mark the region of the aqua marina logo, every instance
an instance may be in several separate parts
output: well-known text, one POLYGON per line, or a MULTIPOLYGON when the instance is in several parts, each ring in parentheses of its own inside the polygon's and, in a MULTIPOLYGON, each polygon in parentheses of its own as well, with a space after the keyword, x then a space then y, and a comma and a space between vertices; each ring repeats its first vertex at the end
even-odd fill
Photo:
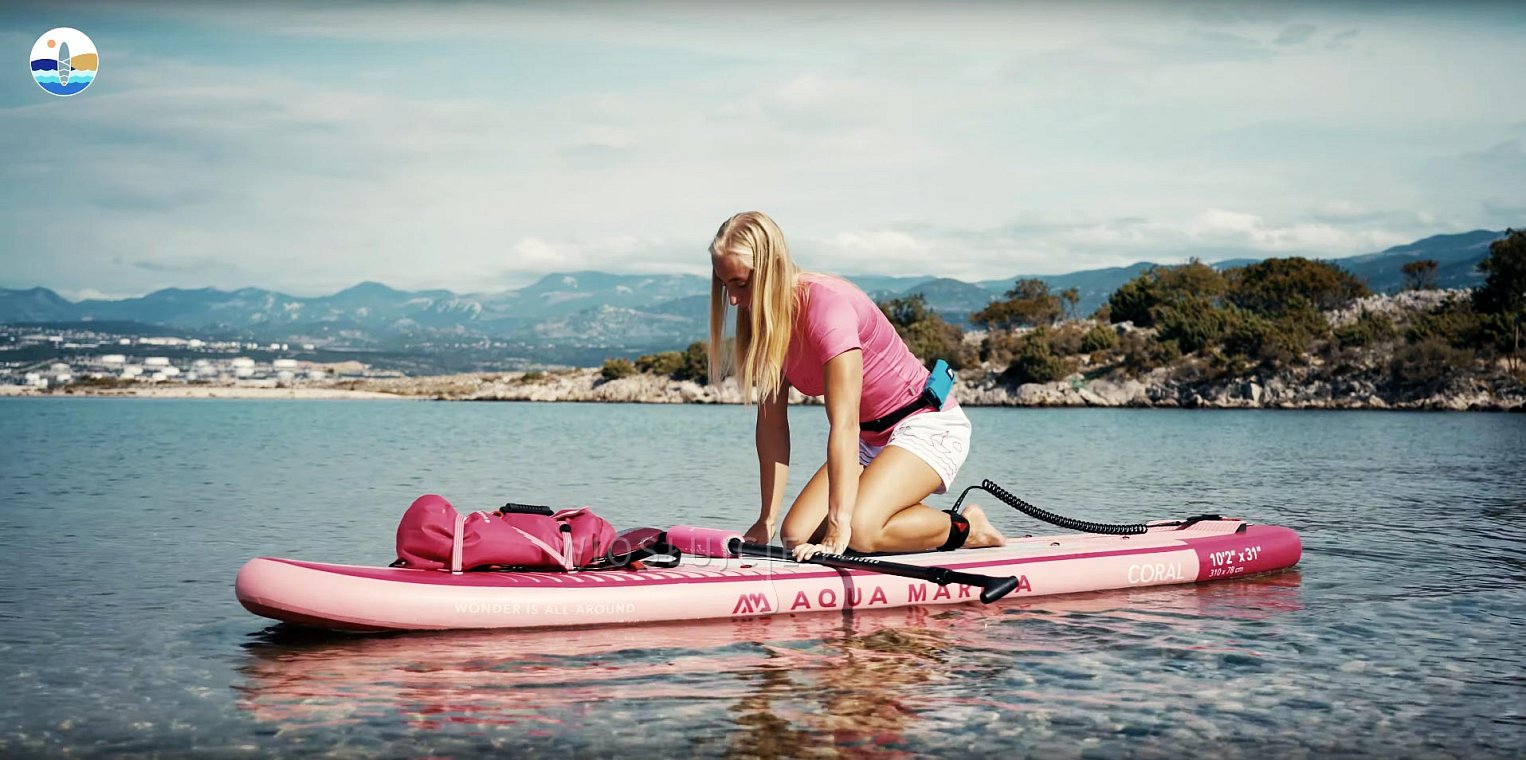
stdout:
POLYGON ((69 96, 77 94, 87 88, 96 78, 99 62, 99 57, 95 46, 88 36, 76 29, 61 27, 47 31, 34 44, 31 56, 31 70, 36 83, 49 93, 60 96, 69 96))

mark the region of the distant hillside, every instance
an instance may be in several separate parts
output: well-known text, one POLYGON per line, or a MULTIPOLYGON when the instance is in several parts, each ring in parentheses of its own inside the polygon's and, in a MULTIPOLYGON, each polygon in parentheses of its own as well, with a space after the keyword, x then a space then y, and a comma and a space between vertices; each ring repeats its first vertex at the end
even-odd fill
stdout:
POLYGON ((0 289, 0 323, 15 323, 61 321, 75 319, 77 314, 75 305, 47 288, 35 287, 23 290, 0 289))
POLYGON ((999 294, 981 286, 950 278, 938 278, 919 283, 901 292, 901 297, 919 294, 924 297, 927 306, 938 312, 950 321, 959 322, 966 320, 969 314, 983 308, 999 294))
MULTIPOLYGON (((279 340, 289 338, 329 345, 407 347, 455 345, 474 337, 508 342, 526 354, 549 362, 575 348, 580 356, 597 347, 677 348, 704 337, 707 329, 710 278, 692 275, 625 275, 591 271, 550 273, 529 286, 509 291, 463 294, 442 290, 403 291, 375 282, 364 282, 328 296, 305 298, 257 288, 234 290, 169 288, 131 299, 69 301, 48 288, 0 289, 0 323, 72 322, 85 320, 135 322, 204 333, 279 340)), ((1481 231, 1435 236, 1376 253, 1334 260, 1380 292, 1394 292, 1403 286, 1402 265, 1425 257, 1438 261, 1438 286, 1471 287, 1483 281, 1476 267, 1502 232, 1481 231)), ((970 283, 951 278, 859 275, 848 277, 878 301, 921 293, 931 307, 958 323, 1003 294, 1026 275, 970 283)), ((1086 315, 1102 304, 1116 289, 1154 264, 1143 261, 1130 266, 1037 276, 1057 292, 1074 287, 1081 294, 1077 312, 1086 315)), ((1248 264, 1253 260, 1240 259, 1216 263, 1219 268, 1248 264)))
POLYGON ((1402 289, 1404 280, 1401 268, 1405 264, 1416 260, 1431 259, 1438 262, 1437 285, 1442 288, 1469 288, 1482 284, 1484 277, 1476 267, 1488 255, 1490 243, 1504 236, 1503 232, 1478 230, 1462 234, 1433 236, 1410 244, 1390 248, 1382 252, 1336 260, 1336 262, 1367 283, 1370 289, 1377 293, 1391 293, 1402 289))

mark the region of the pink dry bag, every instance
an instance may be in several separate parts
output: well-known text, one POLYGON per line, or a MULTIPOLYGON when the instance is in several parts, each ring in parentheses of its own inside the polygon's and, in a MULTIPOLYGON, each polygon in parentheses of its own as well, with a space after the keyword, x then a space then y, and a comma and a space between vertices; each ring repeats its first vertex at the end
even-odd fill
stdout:
POLYGON ((396 539, 398 557, 408 567, 427 569, 448 569, 455 572, 494 565, 551 570, 571 570, 595 564, 608 552, 616 535, 610 523, 585 508, 558 511, 552 516, 512 513, 501 516, 490 512, 473 512, 463 516, 443 497, 429 493, 420 497, 409 507, 398 526, 396 539))

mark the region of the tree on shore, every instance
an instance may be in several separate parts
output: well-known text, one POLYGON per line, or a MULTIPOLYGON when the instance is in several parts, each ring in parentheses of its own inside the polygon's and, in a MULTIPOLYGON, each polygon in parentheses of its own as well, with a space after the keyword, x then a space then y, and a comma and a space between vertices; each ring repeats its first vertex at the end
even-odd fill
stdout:
POLYGON ((658 375, 664 375, 679 381, 691 380, 702 385, 709 383, 706 344, 702 341, 693 343, 683 351, 670 351, 638 357, 633 368, 640 372, 658 375))
POLYGON ((1154 266, 1123 285, 1109 297, 1107 303, 1108 317, 1112 323, 1130 322, 1139 327, 1154 327, 1159 310, 1192 299, 1203 299, 1214 303, 1226 293, 1228 286, 1224 276, 1218 271, 1196 259, 1192 259, 1188 264, 1177 266, 1154 266))
POLYGON ((615 380, 635 374, 637 370, 631 361, 625 358, 616 357, 606 360, 601 369, 602 380, 609 381, 615 380))
POLYGON ((1052 293, 1048 284, 1037 278, 1018 279, 1012 288, 1005 292, 1005 299, 996 301, 971 315, 970 321, 990 329, 1010 329, 1016 327, 1033 327, 1052 324, 1060 319, 1065 312, 1062 302, 1075 303, 1066 299, 1068 295, 1079 301, 1079 293, 1073 288, 1059 295, 1052 293))
POLYGON ((1262 315, 1275 316, 1294 312, 1310 307, 1320 312, 1346 306, 1356 299, 1372 294, 1363 282, 1339 266, 1329 262, 1311 260, 1300 257, 1268 259, 1228 272, 1229 289, 1228 300, 1235 305, 1262 315))
POLYGON ((1526 320, 1526 230, 1507 229, 1506 236, 1492 243, 1489 255, 1477 266, 1486 276, 1486 282, 1473 292, 1473 305, 1476 310, 1489 318, 1488 330, 1496 336, 1501 348, 1507 348, 1513 370, 1518 366, 1521 349, 1523 325, 1526 320))
POLYGON ((1067 321, 1076 317, 1076 308, 1080 298, 1079 289, 1076 287, 1071 287, 1060 292, 1058 296, 1063 305, 1064 317, 1067 321))
POLYGON ((1433 259, 1423 259, 1404 264, 1401 268, 1405 281, 1404 290, 1419 290, 1434 289, 1436 285, 1436 279, 1439 263, 1433 259))

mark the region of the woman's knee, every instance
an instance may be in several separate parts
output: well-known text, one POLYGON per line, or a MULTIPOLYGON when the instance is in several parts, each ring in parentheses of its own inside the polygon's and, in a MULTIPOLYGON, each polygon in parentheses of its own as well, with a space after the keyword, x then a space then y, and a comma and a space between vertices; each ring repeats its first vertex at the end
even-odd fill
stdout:
POLYGON ((866 514, 856 511, 851 523, 849 546, 857 552, 876 552, 881 550, 881 545, 887 522, 877 514, 866 514))
POLYGON ((824 518, 815 515, 814 510, 808 509, 791 509, 781 526, 780 536, 783 543, 786 547, 791 547, 804 543, 811 543, 818 539, 824 527, 824 518))
POLYGON ((795 529, 791 529, 787 526, 781 532, 780 536, 783 544, 786 548, 792 548, 800 544, 807 543, 813 543, 817 536, 818 530, 805 527, 795 529))

